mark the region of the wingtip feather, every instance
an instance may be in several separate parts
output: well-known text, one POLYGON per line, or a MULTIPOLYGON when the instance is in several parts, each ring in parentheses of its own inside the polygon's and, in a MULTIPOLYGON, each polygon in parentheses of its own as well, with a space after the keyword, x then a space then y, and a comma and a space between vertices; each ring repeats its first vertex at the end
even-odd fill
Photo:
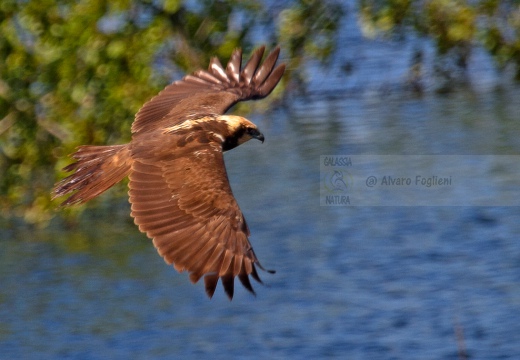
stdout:
POLYGON ((270 76, 275 65, 279 55, 280 49, 277 47, 266 57, 262 64, 257 70, 252 80, 252 83, 260 87, 270 76))
POLYGON ((251 293, 255 296, 256 296, 256 294, 252 285, 247 274, 248 273, 242 272, 238 275, 238 277, 243 286, 251 293))
POLYGON ((232 274, 228 274, 223 276, 222 275, 221 279, 224 289, 230 301, 233 299, 234 291, 234 277, 232 274))
POLYGON ((245 82, 245 84, 250 84, 253 77, 260 63, 262 57, 265 50, 265 47, 266 46, 262 45, 254 51, 251 57, 242 71, 241 76, 241 77, 245 82))
POLYGON ((226 72, 228 76, 235 84, 240 82, 240 78, 242 58, 242 51, 239 47, 233 51, 233 52, 230 58, 226 67, 226 72))
POLYGON ((218 274, 214 273, 212 274, 208 274, 204 276, 205 290, 207 295, 210 299, 213 297, 214 293, 215 292, 219 277, 218 274))
POLYGON ((282 65, 277 66, 270 74, 265 81, 258 89, 258 94, 257 96, 261 98, 264 97, 268 96, 274 89, 282 77, 284 73, 285 69, 285 64, 280 64, 282 65))

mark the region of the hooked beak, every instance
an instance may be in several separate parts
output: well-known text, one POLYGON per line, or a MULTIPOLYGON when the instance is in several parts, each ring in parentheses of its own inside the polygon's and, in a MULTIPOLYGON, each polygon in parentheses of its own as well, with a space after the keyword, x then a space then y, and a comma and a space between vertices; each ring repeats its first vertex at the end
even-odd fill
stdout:
POLYGON ((263 134, 261 132, 257 131, 255 131, 255 132, 251 134, 252 138, 258 139, 259 140, 263 143, 265 139, 263 134))
POLYGON ((259 140, 263 143, 264 143, 265 137, 264 139, 264 135, 261 133, 260 133, 256 136, 254 137, 259 140))

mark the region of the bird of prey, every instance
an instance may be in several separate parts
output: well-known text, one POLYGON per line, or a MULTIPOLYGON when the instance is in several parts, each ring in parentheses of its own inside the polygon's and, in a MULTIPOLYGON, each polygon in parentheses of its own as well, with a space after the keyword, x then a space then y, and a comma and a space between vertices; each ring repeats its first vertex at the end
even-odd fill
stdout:
POLYGON ((207 71, 199 70, 169 85, 144 105, 137 113, 131 128, 132 138, 128 144, 105 146, 80 146, 72 156, 76 161, 63 169, 74 173, 57 183, 53 193, 54 197, 72 194, 61 204, 66 206, 85 202, 99 195, 129 175, 129 199, 135 224, 151 239, 159 254, 179 272, 187 271, 193 284, 203 276, 207 295, 212 298, 219 278, 230 301, 234 292, 234 280, 237 276, 245 288, 255 294, 248 275, 262 284, 255 267, 265 270, 260 264, 248 239, 250 233, 245 219, 232 193, 225 167, 223 153, 253 138, 264 142, 264 137, 255 124, 240 116, 223 114, 237 102, 265 98, 276 87, 286 69, 284 63, 275 67, 280 49, 276 48, 261 62, 266 47, 261 47, 254 51, 246 65, 242 68, 242 51, 235 49, 225 69, 216 57, 211 60, 207 71))

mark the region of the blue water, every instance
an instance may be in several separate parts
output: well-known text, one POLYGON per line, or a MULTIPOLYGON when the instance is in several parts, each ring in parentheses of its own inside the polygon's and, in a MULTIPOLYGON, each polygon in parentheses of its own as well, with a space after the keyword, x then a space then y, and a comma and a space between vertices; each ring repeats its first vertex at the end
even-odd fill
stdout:
MULTIPOLYGON (((514 86, 489 86, 489 76, 475 88, 458 90, 447 96, 430 92, 421 98, 405 92, 389 93, 371 85, 363 92, 354 91, 362 80, 353 80, 331 100, 324 96, 290 99, 292 103, 268 114, 251 116, 267 136, 264 144, 250 142, 225 155, 232 187, 252 231, 251 241, 263 266, 276 269, 276 274, 259 273, 267 286, 256 284, 256 298, 237 285, 235 297, 230 303, 219 286, 212 301, 206 298, 202 284, 191 285, 186 274, 178 274, 158 256, 150 241, 132 224, 126 199, 118 199, 108 194, 85 211, 76 225, 63 225, 57 216, 44 230, 19 223, 0 230, 0 359, 146 359, 313 358, 378 359, 520 359, 520 207, 320 207, 320 156, 329 154, 460 155, 484 154, 511 155, 520 154, 520 90, 514 86)), ((498 191, 484 181, 473 192, 487 194, 498 191)), ((391 83, 402 74, 392 70, 386 79, 391 83)), ((398 51, 396 46, 385 49, 378 47, 381 55, 398 51)), ((362 56, 375 53, 368 43, 362 56)), ((369 71, 360 66, 367 74, 377 70, 375 59, 369 71)), ((518 175, 504 170, 504 179, 518 175)), ((345 53, 344 58, 356 59, 353 53, 345 53)), ((328 84, 317 81, 317 88, 328 84)))
MULTIPOLYGON (((81 359, 154 358, 312 358, 331 357, 357 359, 459 359, 459 349, 473 359, 520 358, 520 208, 512 207, 319 207, 319 156, 324 154, 367 153, 477 153, 512 154, 519 151, 515 113, 501 108, 501 119, 492 105, 488 112, 470 107, 471 101, 461 95, 457 100, 435 97, 379 103, 361 98, 346 100, 343 107, 337 102, 295 106, 291 112, 279 111, 263 116, 252 116, 267 136, 266 143, 249 143, 225 155, 232 186, 251 228, 253 247, 264 266, 278 270, 275 275, 260 273, 267 286, 256 285, 256 298, 237 286, 235 299, 230 303, 220 287, 211 301, 206 298, 202 284, 190 285, 186 274, 178 274, 163 262, 147 238, 130 222, 126 200, 109 199, 109 204, 97 203, 104 215, 96 215, 96 206, 86 211, 78 225, 66 231, 57 220, 47 229, 32 229, 21 226, 1 230, 0 255, 0 358, 77 358, 81 359), (114 201, 116 206, 113 215, 105 215, 114 201), (486 121, 461 121, 480 117, 491 117, 486 121), (387 109, 401 109, 398 117, 387 109), (435 111, 446 114, 438 118, 435 111)), ((474 191, 492 191, 483 187, 474 191)))

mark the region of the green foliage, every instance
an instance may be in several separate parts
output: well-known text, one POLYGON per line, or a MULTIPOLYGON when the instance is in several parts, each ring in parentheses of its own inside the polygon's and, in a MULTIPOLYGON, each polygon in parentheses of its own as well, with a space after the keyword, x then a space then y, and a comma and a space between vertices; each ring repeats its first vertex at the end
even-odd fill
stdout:
POLYGON ((374 36, 378 33, 393 34, 403 32, 403 28, 416 31, 419 35, 429 37, 434 40, 439 56, 454 55, 457 64, 461 67, 465 67, 472 46, 479 43, 492 54, 501 68, 510 63, 515 69, 516 77, 520 80, 520 4, 518 0, 509 0, 505 1, 491 0, 470 1, 466 0, 430 0, 413 2, 409 0, 360 0, 360 10, 362 25, 367 35, 374 36))
POLYGON ((70 161, 66 156, 79 144, 114 144, 129 141, 130 127, 134 115, 143 103, 174 79, 178 79, 184 72, 207 66, 210 57, 216 55, 225 61, 235 47, 242 47, 246 54, 261 42, 276 43, 289 44, 287 57, 294 58, 304 50, 312 49, 312 54, 322 60, 332 51, 340 13, 331 13, 328 2, 301 0, 282 6, 253 1, 113 0, 3 0, 0 5, 0 122, 0 210, 8 217, 21 217, 30 222, 43 223, 51 217, 50 191, 54 182, 64 176, 59 170, 70 161), (259 33, 266 38, 257 40, 259 33))
POLYGON ((321 60, 326 60, 335 48, 334 35, 338 29, 339 23, 343 14, 342 5, 315 0, 299 0, 296 6, 283 10, 280 15, 279 32, 280 41, 291 54, 305 53, 321 60))
MULTIPOLYGON (((335 39, 335 35, 339 27, 340 20, 343 15, 343 9, 340 4, 315 0, 298 0, 295 6, 285 9, 279 14, 278 34, 279 44, 292 55, 288 64, 288 69, 296 69, 301 68, 301 64, 306 58, 311 57, 318 59, 323 62, 327 60, 336 48, 335 39)), ((301 85, 304 81, 302 73, 295 73, 293 78, 301 85)))
POLYGON ((442 54, 455 47, 471 43, 476 33, 476 11, 464 1, 437 0, 435 1, 430 1, 426 3, 425 26, 424 31, 429 35, 435 39, 438 51, 442 54))

